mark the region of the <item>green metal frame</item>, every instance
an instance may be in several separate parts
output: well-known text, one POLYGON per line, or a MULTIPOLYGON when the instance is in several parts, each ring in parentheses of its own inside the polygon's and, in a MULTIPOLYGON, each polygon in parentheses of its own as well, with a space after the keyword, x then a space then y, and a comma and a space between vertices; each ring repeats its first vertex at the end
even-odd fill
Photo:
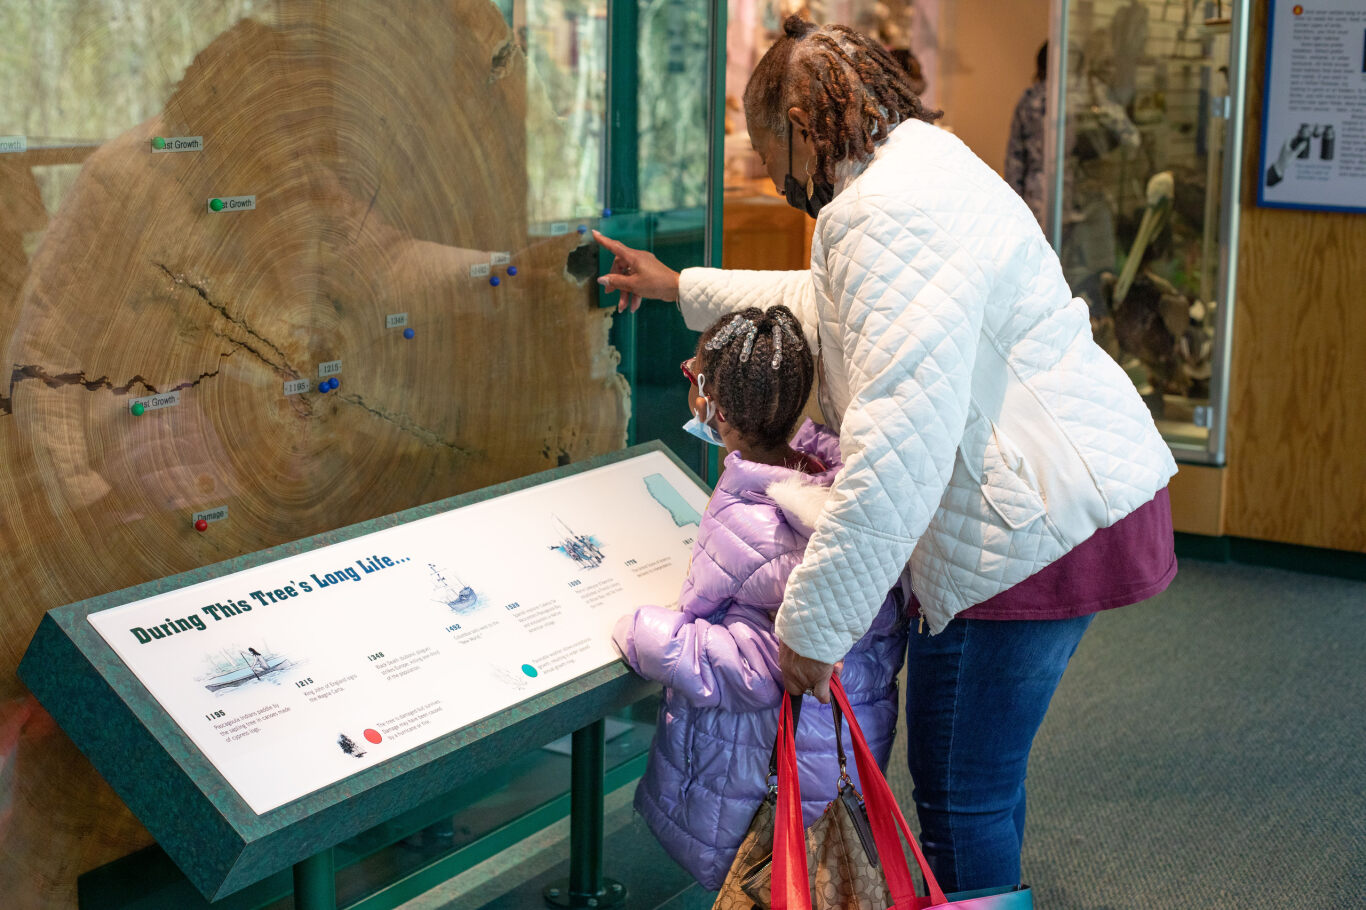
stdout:
MULTIPOLYGON (((708 167, 706 263, 709 267, 721 268, 723 264, 724 204, 724 118, 725 111, 726 49, 728 15, 728 0, 712 0, 708 26, 708 49, 710 69, 708 120, 709 158, 708 167)), ((706 462, 702 474, 710 483, 720 476, 721 449, 708 445, 706 462)))
MULTIPOLYGON (((608 77, 603 232, 632 247, 652 251, 669 266, 678 269, 698 265, 721 267, 724 145, 726 0, 708 0, 708 98, 706 130, 708 134, 706 200, 704 208, 661 212, 639 212, 639 0, 610 0, 608 7, 608 77)), ((677 372, 673 364, 690 353, 696 337, 683 324, 678 314, 656 304, 633 314, 623 314, 615 318, 610 339, 621 358, 619 369, 633 391, 628 443, 662 436, 708 481, 719 474, 719 451, 682 435, 677 428, 687 416, 667 392, 658 392, 677 372), (676 423, 667 416, 678 410, 676 423)), ((616 296, 599 294, 599 306, 616 306, 616 296)), ((610 267, 611 256, 602 251, 599 264, 603 273, 610 267)))
POLYGON ((86 620, 89 614, 354 538, 647 453, 662 451, 702 487, 704 483, 661 443, 650 443, 426 505, 47 612, 19 668, 18 674, 202 894, 214 901, 306 859, 295 881, 312 882, 321 877, 319 853, 389 819, 420 806, 453 789, 451 784, 496 768, 510 755, 527 751, 581 728, 652 693, 655 688, 620 663, 609 665, 263 815, 255 815, 86 620))

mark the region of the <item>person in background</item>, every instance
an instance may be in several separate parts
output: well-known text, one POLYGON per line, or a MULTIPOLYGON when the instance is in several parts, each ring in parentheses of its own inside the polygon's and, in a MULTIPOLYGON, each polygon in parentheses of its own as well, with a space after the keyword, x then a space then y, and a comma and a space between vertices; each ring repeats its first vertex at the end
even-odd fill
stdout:
POLYGON ((1005 159, 1005 180, 1025 200, 1041 227, 1045 227, 1044 141, 1047 77, 1048 45, 1046 41, 1037 52, 1034 81, 1023 93, 1014 110, 1005 159))
MULTIPOLYGON (((778 643, 773 624, 791 572, 801 563, 811 529, 842 465, 836 435, 809 420, 792 436, 814 380, 813 356, 790 309, 780 305, 723 315, 702 334, 695 356, 682 365, 690 386, 691 432, 728 449, 724 471, 702 519, 677 609, 647 605, 620 619, 613 638, 634 671, 667 687, 648 766, 636 793, 635 806, 670 855, 708 889, 719 888, 754 815, 765 797, 783 682, 778 671, 778 643)), ((907 624, 900 590, 884 598, 873 624, 844 659, 841 677, 877 760, 885 767, 894 740, 898 707, 897 678, 905 646, 907 624)), ((839 777, 831 709, 808 697, 797 732, 804 822, 811 825, 835 796, 839 777)))

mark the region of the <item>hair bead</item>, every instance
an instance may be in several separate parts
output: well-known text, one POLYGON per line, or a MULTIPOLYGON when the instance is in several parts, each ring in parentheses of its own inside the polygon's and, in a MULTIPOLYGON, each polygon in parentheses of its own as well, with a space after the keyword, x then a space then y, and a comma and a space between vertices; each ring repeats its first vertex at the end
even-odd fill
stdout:
POLYGON ((753 349, 755 339, 758 333, 758 326, 751 321, 747 321, 748 327, 747 332, 740 357, 740 362, 747 362, 753 349))

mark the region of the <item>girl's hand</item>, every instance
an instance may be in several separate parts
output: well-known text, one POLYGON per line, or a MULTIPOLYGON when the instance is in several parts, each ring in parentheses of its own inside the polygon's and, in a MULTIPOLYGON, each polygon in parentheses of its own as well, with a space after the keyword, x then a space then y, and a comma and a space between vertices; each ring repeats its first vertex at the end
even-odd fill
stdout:
POLYGON ((802 656, 780 641, 779 646, 779 666, 786 691, 794 695, 810 694, 823 704, 829 704, 831 699, 830 679, 839 672, 843 662, 832 665, 802 656))
POLYGON ((595 231, 592 236, 615 257, 609 273, 599 278, 598 283, 608 292, 621 292, 617 312, 622 312, 628 306, 633 313, 639 308, 644 297, 672 302, 678 299, 679 273, 667 267, 651 253, 630 248, 595 231))

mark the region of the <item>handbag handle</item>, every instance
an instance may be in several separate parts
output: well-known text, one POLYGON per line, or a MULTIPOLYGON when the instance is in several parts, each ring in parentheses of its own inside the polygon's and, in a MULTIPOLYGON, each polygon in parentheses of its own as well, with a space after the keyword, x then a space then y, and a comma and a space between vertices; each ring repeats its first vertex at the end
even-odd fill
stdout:
POLYGON ((848 773, 846 754, 843 741, 843 728, 842 711, 839 705, 832 700, 830 704, 835 730, 835 739, 840 776, 839 781, 840 786, 848 785, 852 788, 853 782, 848 773))
MULTIPOLYGON (((776 791, 776 780, 778 772, 778 765, 779 745, 781 741, 781 734, 776 739, 770 758, 768 782, 771 794, 776 791)), ((795 697, 785 692, 784 701, 791 704, 791 728, 795 743, 795 732, 799 723, 804 697, 795 697)), ((841 760, 843 757, 843 751, 841 746, 841 760)), ((840 765, 843 769, 843 760, 840 765)))
MULTIPOLYGON (((846 716, 870 824, 887 883, 896 908, 934 907, 948 902, 904 816, 861 731, 843 686, 838 677, 833 677, 830 686, 834 703, 838 705, 846 716), (929 892, 928 902, 916 896, 898 830, 912 849, 929 892)), ((780 776, 779 785, 780 807, 782 796, 782 780, 780 776)))
POLYGON ((785 693, 780 712, 775 751, 776 755, 777 797, 772 858, 771 910, 811 910, 805 836, 798 776, 794 731, 795 724, 792 695, 785 693))

